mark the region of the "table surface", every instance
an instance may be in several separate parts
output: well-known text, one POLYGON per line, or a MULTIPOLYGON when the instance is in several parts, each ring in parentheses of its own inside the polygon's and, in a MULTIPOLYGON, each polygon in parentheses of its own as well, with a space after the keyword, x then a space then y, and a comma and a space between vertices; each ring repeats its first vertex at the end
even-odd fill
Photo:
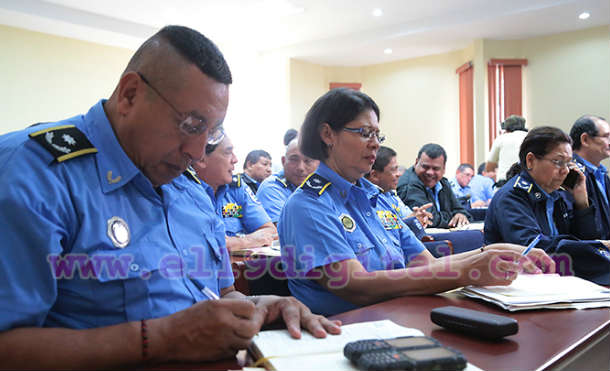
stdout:
POLYGON ((434 337, 443 344, 460 350, 471 363, 485 370, 535 370, 552 368, 590 343, 610 331, 610 310, 606 308, 582 310, 533 310, 514 312, 507 312, 492 304, 466 298, 456 292, 442 295, 402 297, 334 316, 333 318, 342 320, 345 324, 373 320, 390 319, 401 325, 420 329, 425 335, 434 337), (517 334, 495 341, 483 340, 446 330, 430 321, 430 312, 433 308, 451 305, 512 317, 519 322, 519 330, 517 334))
MULTIPOLYGON (((330 318, 343 320, 343 324, 388 319, 404 326, 416 328, 422 331, 425 335, 434 337, 443 344, 459 350, 465 355, 469 362, 485 370, 541 370, 553 368, 605 334, 610 333, 610 310, 606 308, 581 310, 533 310, 514 312, 508 312, 491 304, 467 298, 457 293, 447 293, 442 295, 426 296, 413 296, 394 299, 340 314, 330 318), (430 321, 430 312, 433 308, 453 305, 511 317, 519 321, 519 333, 497 341, 482 340, 446 330, 430 321)), ((244 360, 238 361, 234 359, 207 363, 158 365, 154 369, 197 369, 201 370, 226 369, 238 370, 244 366, 244 360)))

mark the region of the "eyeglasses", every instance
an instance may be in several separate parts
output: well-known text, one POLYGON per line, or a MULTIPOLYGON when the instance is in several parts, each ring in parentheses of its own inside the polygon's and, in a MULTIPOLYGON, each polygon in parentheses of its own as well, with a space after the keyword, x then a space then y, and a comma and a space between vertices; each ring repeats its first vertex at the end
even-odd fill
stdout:
POLYGON ((549 159, 542 157, 536 156, 537 158, 551 162, 556 168, 560 169, 564 168, 568 168, 568 165, 572 162, 571 160, 565 161, 563 161, 555 159, 549 159))
MULTIPOLYGON (((137 72, 138 75, 147 86, 152 90, 180 117, 180 121, 177 125, 181 133, 189 137, 198 136, 202 134, 208 129, 208 125, 204 119, 199 118, 193 113, 183 113, 176 109, 174 105, 157 90, 142 73, 137 72)), ((225 135, 222 125, 219 125, 211 130, 214 130, 208 134, 207 144, 214 145, 220 143, 223 139, 225 135)))
POLYGON ((358 133, 363 139, 368 140, 372 139, 373 137, 377 137, 376 138, 379 143, 383 143, 385 141, 386 137, 383 133, 382 135, 379 131, 372 130, 368 128, 364 127, 358 128, 351 128, 343 127, 342 129, 345 131, 353 133, 358 133))

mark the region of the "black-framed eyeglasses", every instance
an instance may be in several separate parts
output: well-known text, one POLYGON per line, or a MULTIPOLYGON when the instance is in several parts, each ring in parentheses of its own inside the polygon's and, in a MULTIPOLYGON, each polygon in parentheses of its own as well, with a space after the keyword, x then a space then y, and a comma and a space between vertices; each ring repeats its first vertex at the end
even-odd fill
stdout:
POLYGON ((379 143, 383 143, 387 137, 383 134, 382 134, 378 131, 370 129, 366 127, 357 128, 353 128, 343 127, 342 129, 345 131, 359 134, 363 139, 368 140, 372 139, 373 137, 377 137, 376 138, 379 143))
MULTIPOLYGON (((159 90, 155 88, 141 72, 137 72, 138 75, 147 86, 152 90, 181 118, 177 125, 180 131, 185 135, 190 137, 193 136, 198 136, 204 133, 208 129, 208 125, 204 119, 198 117, 193 113, 184 113, 179 111, 165 96, 161 94, 159 90)), ((225 135, 222 125, 218 125, 208 135, 207 144, 214 145, 220 143, 225 135)))

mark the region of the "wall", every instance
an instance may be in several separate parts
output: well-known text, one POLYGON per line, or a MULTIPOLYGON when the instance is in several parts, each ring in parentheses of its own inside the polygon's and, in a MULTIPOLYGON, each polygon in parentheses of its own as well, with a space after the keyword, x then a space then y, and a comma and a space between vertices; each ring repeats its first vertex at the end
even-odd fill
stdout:
POLYGON ((0 68, 1 72, 0 107, 0 133, 4 133, 22 128, 37 122, 53 121, 86 112, 94 103, 101 98, 110 96, 132 53, 130 50, 106 46, 4 26, 0 26, 0 68))

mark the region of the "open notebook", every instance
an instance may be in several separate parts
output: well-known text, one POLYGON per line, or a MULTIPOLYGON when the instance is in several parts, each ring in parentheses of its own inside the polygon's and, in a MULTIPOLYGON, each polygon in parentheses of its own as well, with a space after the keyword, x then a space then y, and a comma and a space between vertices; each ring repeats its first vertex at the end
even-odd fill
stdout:
POLYGON ((255 360, 261 360, 256 364, 272 370, 358 370, 343 356, 343 348, 349 342, 366 339, 377 338, 390 338, 402 336, 423 336, 422 332, 416 329, 401 326, 389 320, 364 322, 341 326, 343 332, 339 335, 329 335, 323 339, 316 338, 304 331, 301 339, 293 339, 286 330, 276 330, 262 331, 254 337, 250 350, 255 360))
POLYGON ((610 290, 578 277, 570 276, 560 276, 556 274, 538 274, 534 275, 520 274, 509 286, 468 286, 461 290, 467 296, 484 300, 495 304, 507 310, 512 311, 547 308, 548 309, 582 309, 589 308, 610 307, 610 290))

